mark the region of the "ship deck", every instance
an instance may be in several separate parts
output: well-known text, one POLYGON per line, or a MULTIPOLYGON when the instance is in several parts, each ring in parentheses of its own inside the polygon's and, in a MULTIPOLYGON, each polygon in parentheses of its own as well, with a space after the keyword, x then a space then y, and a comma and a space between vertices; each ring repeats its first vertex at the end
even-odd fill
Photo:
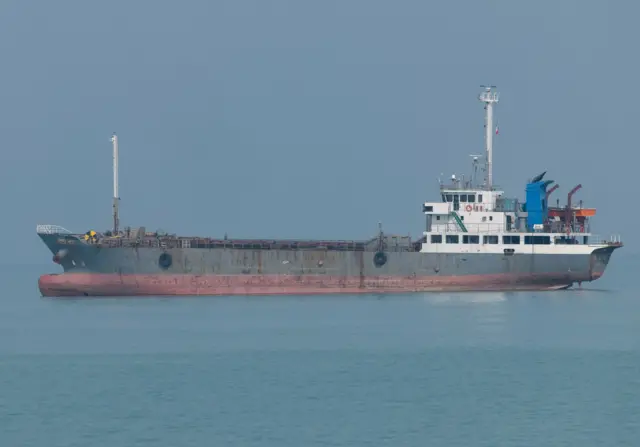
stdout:
MULTIPOLYGON (((409 236, 396 236, 384 235, 381 240, 377 237, 366 240, 327 240, 293 239, 289 240, 281 239, 222 239, 195 237, 163 236, 146 236, 141 238, 111 237, 102 238, 93 243, 99 247, 112 248, 124 247, 168 248, 231 249, 260 250, 315 250, 338 251, 355 251, 370 252, 379 251, 381 242, 383 251, 398 252, 419 252, 424 238, 413 242, 409 236)), ((81 239, 85 235, 78 235, 81 239)))

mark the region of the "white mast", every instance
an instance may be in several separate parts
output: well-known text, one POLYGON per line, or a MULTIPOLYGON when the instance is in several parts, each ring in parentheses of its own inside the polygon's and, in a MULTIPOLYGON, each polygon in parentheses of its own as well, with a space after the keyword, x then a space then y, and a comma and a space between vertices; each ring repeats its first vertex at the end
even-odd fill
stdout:
POLYGON ((118 207, 119 196, 118 187, 118 142, 117 135, 114 133, 111 138, 111 140, 113 147, 113 229, 114 235, 118 233, 119 222, 118 207))
POLYGON ((499 101, 499 93, 494 90, 496 86, 481 86, 486 90, 479 95, 479 100, 485 103, 485 141, 487 170, 486 187, 491 191, 493 183, 492 170, 492 146, 494 129, 493 128, 493 105, 499 101))

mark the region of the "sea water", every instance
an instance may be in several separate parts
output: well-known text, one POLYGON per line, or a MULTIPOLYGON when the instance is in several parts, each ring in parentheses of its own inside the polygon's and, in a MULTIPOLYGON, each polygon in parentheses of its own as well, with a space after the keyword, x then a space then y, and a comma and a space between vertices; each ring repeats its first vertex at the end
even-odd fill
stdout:
POLYGON ((37 275, 52 271, 52 265, 3 266, 0 272, 3 287, 0 303, 0 446, 100 446, 305 446, 637 446, 640 438, 640 295, 636 290, 635 276, 640 257, 623 252, 616 252, 604 277, 580 290, 532 293, 439 293, 390 296, 62 299, 41 298, 37 289, 37 275))

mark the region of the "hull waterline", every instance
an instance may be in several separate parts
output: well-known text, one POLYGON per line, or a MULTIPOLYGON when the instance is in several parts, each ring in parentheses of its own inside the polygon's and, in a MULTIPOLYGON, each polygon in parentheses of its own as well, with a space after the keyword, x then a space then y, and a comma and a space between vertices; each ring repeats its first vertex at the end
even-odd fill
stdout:
POLYGON ((294 277, 255 275, 124 275, 80 273, 57 275, 42 275, 39 280, 39 289, 43 297, 106 296, 201 296, 298 295, 361 294, 384 294, 434 292, 493 291, 538 291, 567 289, 575 282, 595 280, 599 275, 588 278, 571 278, 555 275, 472 275, 453 277, 417 277, 413 278, 389 277, 362 278, 358 277, 320 277, 311 275, 294 277))

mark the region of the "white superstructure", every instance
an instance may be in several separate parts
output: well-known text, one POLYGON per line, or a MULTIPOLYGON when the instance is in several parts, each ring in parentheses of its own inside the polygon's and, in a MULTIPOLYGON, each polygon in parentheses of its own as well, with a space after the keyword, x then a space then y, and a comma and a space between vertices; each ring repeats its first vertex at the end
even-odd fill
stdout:
POLYGON ((557 187, 547 191, 546 187, 554 181, 542 181, 544 173, 531 180, 527 186, 527 201, 521 202, 517 199, 504 197, 504 192, 494 185, 492 168, 493 154, 493 110, 500 97, 494 86, 485 87, 479 98, 485 105, 485 147, 486 151, 484 167, 485 175, 481 183, 475 181, 480 156, 473 156, 474 172, 469 180, 452 175, 450 183, 445 184, 440 180, 440 200, 423 204, 423 211, 426 216, 426 227, 421 252, 454 253, 477 252, 510 254, 521 253, 552 253, 575 254, 590 253, 595 248, 619 242, 619 237, 613 237, 606 241, 591 235, 587 218, 595 214, 595 209, 571 206, 570 199, 576 188, 569 195, 567 207, 549 208, 548 197, 557 187))

